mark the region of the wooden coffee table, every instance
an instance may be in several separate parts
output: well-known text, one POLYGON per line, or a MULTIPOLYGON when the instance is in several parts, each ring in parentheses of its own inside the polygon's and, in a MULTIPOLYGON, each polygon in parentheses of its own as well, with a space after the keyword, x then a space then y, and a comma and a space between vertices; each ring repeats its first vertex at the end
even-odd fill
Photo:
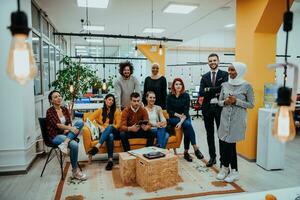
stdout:
POLYGON ((124 184, 128 184, 136 182, 146 191, 149 192, 177 185, 178 181, 178 159, 176 155, 170 153, 166 150, 161 150, 167 155, 161 158, 155 159, 148 159, 141 155, 136 156, 136 157, 126 152, 119 154, 119 160, 120 172, 121 178, 124 184))

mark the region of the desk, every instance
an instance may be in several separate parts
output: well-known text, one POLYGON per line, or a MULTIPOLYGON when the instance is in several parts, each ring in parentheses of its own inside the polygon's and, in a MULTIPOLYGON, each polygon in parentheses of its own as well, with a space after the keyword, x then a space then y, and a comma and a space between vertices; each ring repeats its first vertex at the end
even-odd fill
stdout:
POLYGON ((76 109, 77 111, 80 110, 80 111, 84 110, 91 111, 99 109, 97 108, 101 108, 103 107, 103 103, 78 103, 80 104, 76 103, 78 104, 75 103, 73 108, 74 112, 76 109))
POLYGON ((218 198, 211 198, 214 200, 265 200, 265 196, 268 194, 272 194, 272 195, 276 196, 277 200, 300 200, 300 187, 294 187, 292 188, 288 188, 273 190, 259 192, 247 193, 241 193, 243 194, 225 196, 218 198))

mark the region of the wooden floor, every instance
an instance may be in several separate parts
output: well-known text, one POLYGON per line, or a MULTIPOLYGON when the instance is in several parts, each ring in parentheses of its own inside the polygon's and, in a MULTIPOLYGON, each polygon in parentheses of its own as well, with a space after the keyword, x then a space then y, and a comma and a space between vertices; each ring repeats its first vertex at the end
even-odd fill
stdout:
MULTIPOLYGON (((60 171, 58 162, 56 158, 50 162, 46 169, 42 178, 40 176, 45 159, 45 156, 37 158, 27 175, 20 175, 0 176, 0 200, 17 200, 21 199, 28 200, 49 200, 54 199, 55 191, 60 178, 60 171)), ((300 136, 298 135, 295 140, 287 144, 286 153, 286 165, 284 170, 274 171, 267 171, 258 166, 253 162, 249 162, 239 157, 238 162, 239 170, 241 175, 241 179, 237 183, 245 190, 249 192, 261 191, 275 189, 297 186, 300 186, 300 136)), ((206 135, 203 122, 201 119, 195 119, 193 122, 195 128, 197 141, 201 150, 206 158, 208 158, 208 150, 206 140, 206 135)), ((87 157, 83 151, 83 147, 81 147, 79 157, 80 160, 87 160, 87 157)), ((103 159, 104 157, 100 155, 94 159, 103 159)), ((213 197, 202 197, 196 199, 207 199, 213 197)), ((182 144, 178 152, 183 152, 182 144)))

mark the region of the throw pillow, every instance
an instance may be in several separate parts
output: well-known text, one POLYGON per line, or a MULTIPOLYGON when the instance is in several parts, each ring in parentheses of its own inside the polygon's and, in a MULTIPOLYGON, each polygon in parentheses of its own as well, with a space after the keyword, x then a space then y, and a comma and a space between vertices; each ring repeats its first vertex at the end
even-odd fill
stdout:
POLYGON ((99 138, 99 131, 97 125, 98 124, 94 121, 95 122, 91 122, 88 118, 86 121, 86 124, 89 129, 91 133, 91 139, 94 140, 98 140, 99 138))

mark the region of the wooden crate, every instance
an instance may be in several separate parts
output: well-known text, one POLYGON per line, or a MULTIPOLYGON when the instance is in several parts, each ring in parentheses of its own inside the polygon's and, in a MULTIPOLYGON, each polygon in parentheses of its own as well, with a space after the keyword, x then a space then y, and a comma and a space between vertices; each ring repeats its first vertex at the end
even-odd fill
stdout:
POLYGON ((121 152, 123 153, 119 153, 119 166, 121 179, 122 181, 125 185, 135 183, 136 181, 136 157, 131 155, 130 154, 126 152, 121 152))
POLYGON ((149 160, 150 159, 145 158, 142 156, 138 156, 136 160, 136 180, 137 182, 145 191, 150 192, 165 188, 170 187, 177 185, 178 179, 178 161, 177 156, 176 156, 172 154, 167 154, 166 156, 162 158, 149 160))

